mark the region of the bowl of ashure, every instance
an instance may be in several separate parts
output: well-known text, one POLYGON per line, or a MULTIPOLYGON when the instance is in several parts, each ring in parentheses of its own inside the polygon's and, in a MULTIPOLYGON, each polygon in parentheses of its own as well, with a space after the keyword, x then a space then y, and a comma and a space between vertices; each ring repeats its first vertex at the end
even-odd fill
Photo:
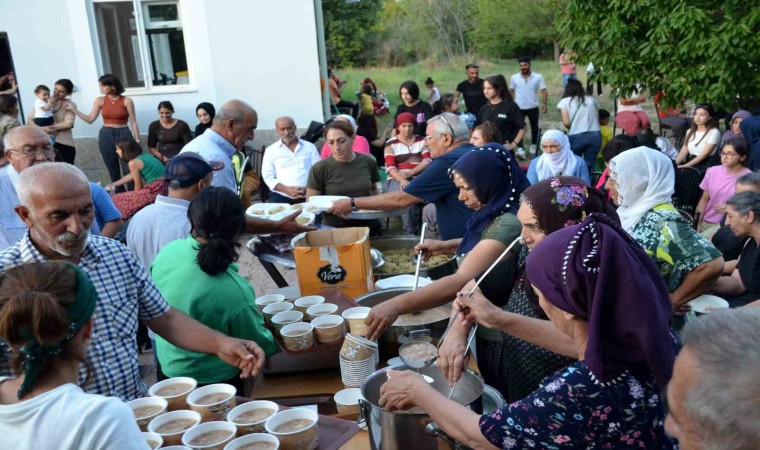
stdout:
POLYGON ((186 402, 188 395, 197 387, 197 381, 189 377, 173 377, 159 382, 150 387, 148 392, 150 396, 159 397, 166 399, 168 403, 168 410, 171 411, 180 409, 184 409, 188 406, 186 402))
POLYGON ((315 412, 303 409, 289 409, 275 414, 268 419, 265 424, 265 428, 268 433, 278 438, 282 449, 314 450, 318 444, 317 426, 318 416, 315 412))
POLYGON ((127 403, 130 407, 141 430, 142 431, 148 431, 148 424, 156 417, 166 412, 168 405, 168 401, 164 398, 160 397, 148 396, 149 397, 140 398, 130 401, 127 403))
POLYGON ((234 424, 224 421, 211 421, 196 426, 187 431, 182 438, 182 444, 190 447, 194 449, 211 450, 223 450, 226 445, 236 437, 237 428, 234 424))
POLYGON ((149 432, 155 433, 161 436, 165 445, 177 445, 181 444, 184 433, 201 422, 201 415, 197 412, 190 410, 176 410, 157 417, 150 422, 148 429, 149 432))
POLYGON ((235 424, 238 429, 238 435, 242 435, 254 433, 264 433, 265 429, 264 425, 267 419, 279 411, 279 405, 271 401, 263 400, 252 401, 239 405, 228 414, 227 421, 235 424))

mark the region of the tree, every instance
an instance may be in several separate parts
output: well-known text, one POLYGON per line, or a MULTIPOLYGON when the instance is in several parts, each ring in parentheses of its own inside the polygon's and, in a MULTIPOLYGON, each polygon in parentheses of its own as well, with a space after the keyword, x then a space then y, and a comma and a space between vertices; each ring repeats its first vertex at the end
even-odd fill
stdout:
POLYGON ((638 83, 651 92, 665 91, 667 95, 663 101, 670 107, 685 99, 733 110, 737 98, 746 99, 757 95, 760 82, 760 10, 756 0, 725 0, 718 2, 710 0, 609 0, 605 2, 593 2, 586 0, 565 0, 564 13, 558 14, 556 22, 562 45, 577 52, 577 62, 584 64, 591 62, 601 70, 601 80, 626 94, 632 92, 632 86, 638 83))
POLYGON ((377 19, 381 6, 381 0, 364 0, 354 3, 348 3, 344 0, 322 0, 322 5, 325 33, 327 59, 330 65, 341 66, 359 65, 366 63, 369 55, 368 49, 375 45, 375 37, 372 26, 377 19))
POLYGON ((539 49, 552 44, 558 37, 558 33, 553 23, 555 13, 557 9, 558 0, 513 0, 509 1, 499 0, 476 0, 475 28, 473 34, 473 42, 476 49, 479 53, 487 56, 503 58, 514 56, 515 52, 526 48, 539 49))

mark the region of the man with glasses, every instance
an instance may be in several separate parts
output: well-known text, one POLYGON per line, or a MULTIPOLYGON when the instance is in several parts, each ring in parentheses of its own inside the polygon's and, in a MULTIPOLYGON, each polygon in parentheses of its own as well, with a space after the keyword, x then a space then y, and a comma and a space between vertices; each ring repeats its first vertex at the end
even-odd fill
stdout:
MULTIPOLYGON (((55 151, 49 136, 38 127, 26 125, 15 128, 8 132, 4 138, 5 154, 10 163, 0 171, 0 251, 4 250, 22 239, 27 231, 27 226, 15 212, 16 206, 20 204, 16 189, 21 172, 34 165, 54 161, 55 157, 55 151)), ((121 213, 116 209, 107 193, 98 184, 90 183, 93 202, 95 206, 96 216, 101 222, 94 221, 90 231, 94 234, 102 234, 108 237, 114 237, 121 226, 121 213)))
POLYGON ((403 190, 390 192, 375 196, 355 198, 337 201, 329 213, 346 216, 353 210, 365 209, 370 210, 393 210, 424 202, 435 204, 439 231, 443 240, 455 239, 463 237, 466 227, 466 223, 472 213, 458 198, 460 192, 450 177, 448 172, 452 165, 463 155, 476 147, 468 143, 469 130, 464 122, 458 115, 451 113, 444 113, 429 120, 426 131, 426 138, 433 162, 418 176, 407 185, 403 190))
POLYGON ((479 66, 473 62, 465 66, 466 72, 468 78, 457 85, 456 92, 457 101, 463 93, 467 112, 478 115, 477 114, 481 107, 486 104, 487 100, 484 94, 483 89, 484 80, 479 77, 479 66))

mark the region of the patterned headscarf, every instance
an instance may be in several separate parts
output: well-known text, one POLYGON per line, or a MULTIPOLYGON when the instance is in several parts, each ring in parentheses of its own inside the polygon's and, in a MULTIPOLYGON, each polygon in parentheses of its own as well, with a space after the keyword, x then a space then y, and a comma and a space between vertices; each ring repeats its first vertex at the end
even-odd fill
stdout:
POLYGON ((530 184, 512 155, 507 149, 497 143, 490 143, 483 147, 472 150, 464 155, 452 165, 449 174, 453 179, 458 178, 471 193, 475 195, 482 205, 481 209, 475 212, 468 220, 465 233, 456 253, 463 254, 469 252, 480 240, 484 230, 494 219, 506 213, 516 214, 519 204, 519 196, 530 184))
POLYGON ((69 333, 59 343, 48 345, 38 342, 33 332, 27 328, 21 328, 20 333, 21 337, 27 341, 18 351, 24 355, 25 359, 21 366, 21 371, 26 375, 17 393, 19 399, 33 387, 37 380, 45 363, 49 357, 60 354, 64 346, 81 328, 87 322, 94 312, 97 298, 97 293, 93 284, 85 272, 76 265, 68 264, 76 272, 77 280, 77 293, 75 301, 65 307, 69 322, 69 333))
POLYGON ((588 339, 584 356, 585 363, 599 381, 606 382, 628 370, 640 376, 653 375, 659 386, 664 387, 670 379, 676 354, 670 334, 671 308, 668 289, 655 263, 632 237, 604 214, 592 214, 581 223, 550 234, 528 255, 526 271, 531 282, 552 305, 588 323, 588 339))

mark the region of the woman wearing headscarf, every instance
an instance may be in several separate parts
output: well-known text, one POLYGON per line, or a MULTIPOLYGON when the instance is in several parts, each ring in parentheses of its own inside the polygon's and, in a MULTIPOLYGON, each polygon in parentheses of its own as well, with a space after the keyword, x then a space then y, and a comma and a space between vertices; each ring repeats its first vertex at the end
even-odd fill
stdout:
MULTIPOLYGON (((546 236, 567 226, 579 223, 590 213, 601 212, 617 220, 614 209, 607 205, 601 192, 587 187, 582 180, 570 177, 558 177, 535 184, 523 192, 517 216, 522 225, 523 247, 497 265, 473 293, 467 306, 479 317, 489 318, 489 324, 478 328, 476 346, 478 350, 478 367, 487 384, 497 389, 510 402, 524 398, 536 389, 544 378, 574 362, 577 355, 573 343, 548 322, 525 275, 525 261, 529 254, 546 236)), ((459 378, 464 362, 463 357, 470 325, 455 321, 439 350, 438 364, 452 383, 459 378)), ((456 311, 464 306, 457 300, 453 306, 456 311)), ((462 291, 469 292, 473 284, 469 284, 462 291)))
POLYGON ((114 448, 125 449, 145 449, 146 445, 129 407, 119 399, 84 393, 79 384, 79 374, 93 335, 93 313, 97 300, 97 294, 92 283, 85 273, 75 265, 61 261, 48 262, 34 262, 9 269, 0 275, 0 338, 13 349, 13 357, 9 363, 15 377, 0 377, 0 432, 3 448, 22 449, 81 448, 104 450, 114 448))
MULTIPOLYGON (((580 447, 617 448, 678 449, 677 443, 664 432, 664 413, 659 392, 670 379, 676 351, 670 333, 670 307, 667 290, 654 264, 635 241, 606 216, 593 213, 579 225, 570 226, 546 237, 528 257, 526 271, 539 302, 552 324, 574 342, 578 361, 547 378, 542 386, 525 398, 491 413, 480 416, 441 394, 414 372, 389 371, 389 380, 381 388, 380 406, 391 411, 416 406, 422 408, 449 435, 468 446, 480 448, 536 448, 575 449, 580 447)), ((466 321, 484 320, 470 313, 462 315, 466 321)), ((467 304, 466 292, 457 297, 467 304)))
POLYGON ((464 154, 451 168, 450 175, 459 190, 459 199, 468 207, 476 211, 467 222, 466 233, 463 238, 444 241, 427 239, 414 250, 423 252, 425 260, 434 255, 460 255, 463 259, 456 273, 440 279, 429 285, 386 301, 372 308, 367 321, 370 339, 377 338, 402 314, 422 311, 447 304, 466 283, 482 273, 507 247, 519 235, 520 226, 515 215, 519 205, 519 195, 530 185, 509 151, 500 145, 493 143, 464 154))
POLYGON ((748 166, 750 170, 755 171, 760 170, 760 117, 752 116, 745 119, 740 122, 740 129, 745 138, 750 150, 750 157, 748 166))
POLYGON ((723 135, 720 144, 720 148, 727 142, 737 139, 745 139, 740 126, 741 122, 747 118, 751 117, 751 112, 744 110, 738 110, 732 115, 730 123, 727 131, 723 135))
MULTIPOLYGON (((335 117, 335 121, 342 121, 350 124, 354 130, 352 150, 355 153, 367 155, 371 155, 370 146, 368 140, 363 136, 356 134, 358 128, 356 120, 351 115, 343 114, 335 117)), ((323 160, 331 156, 331 150, 328 144, 326 142, 321 150, 320 155, 323 160)))
POLYGON ((214 106, 210 103, 206 102, 201 102, 196 108, 196 114, 199 120, 199 124, 196 126, 194 136, 197 137, 204 133, 208 129, 212 126, 215 115, 215 110, 214 106))
POLYGON ((565 134, 558 130, 549 130, 541 136, 541 145, 543 153, 538 157, 532 160, 529 166, 527 174, 528 180, 533 184, 546 179, 558 176, 571 176, 579 178, 588 184, 591 184, 587 166, 583 158, 573 153, 570 142, 565 134))
POLYGON ((689 301, 704 293, 720 274, 723 268, 723 259, 720 253, 711 243, 692 228, 689 222, 684 219, 672 204, 675 179, 672 160, 661 152, 645 147, 639 147, 620 154, 609 162, 610 174, 605 186, 612 199, 618 206, 617 212, 620 218, 622 227, 634 238, 655 261, 670 293, 674 311, 689 301))

